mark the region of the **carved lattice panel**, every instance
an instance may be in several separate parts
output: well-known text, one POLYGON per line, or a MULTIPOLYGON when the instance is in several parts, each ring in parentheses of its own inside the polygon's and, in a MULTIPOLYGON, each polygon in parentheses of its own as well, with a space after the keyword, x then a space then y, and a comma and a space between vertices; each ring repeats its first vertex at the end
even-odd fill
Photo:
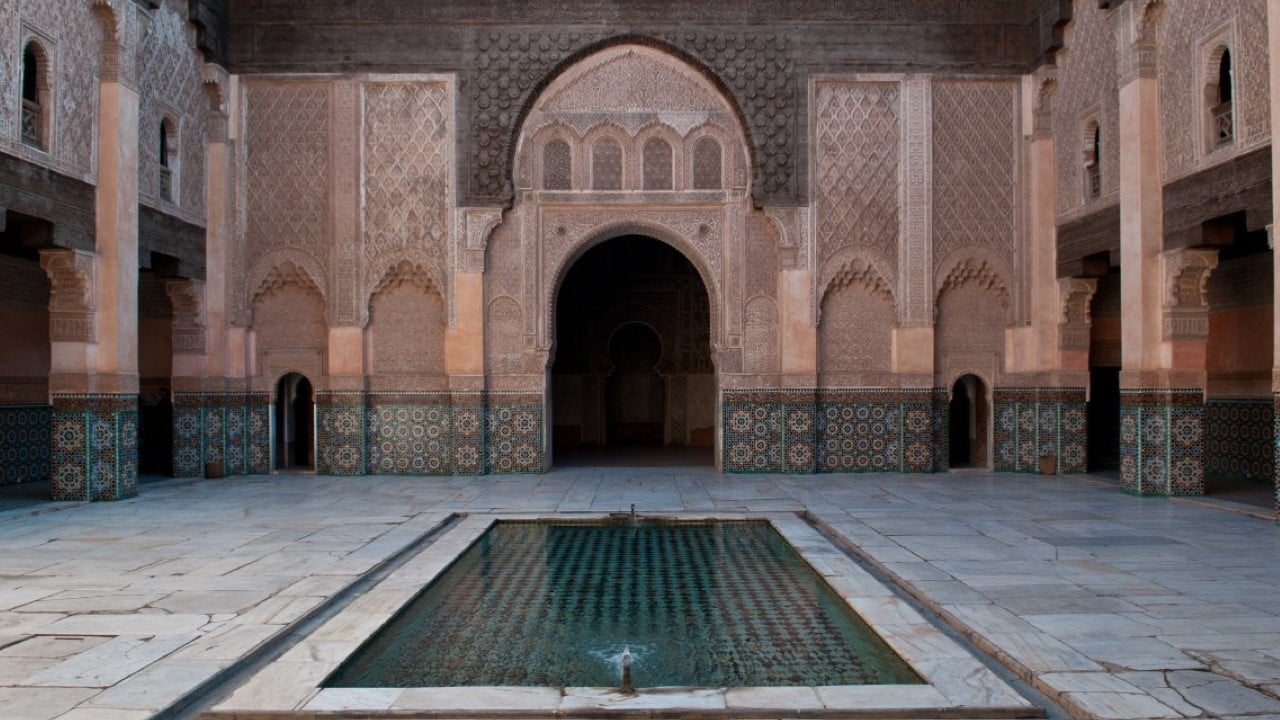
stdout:
POLYGON ((162 117, 169 113, 181 135, 175 139, 180 156, 177 194, 182 215, 188 220, 204 224, 204 165, 208 106, 203 92, 202 55, 190 43, 185 11, 175 0, 167 0, 153 13, 150 30, 142 40, 140 71, 139 142, 139 194, 142 200, 153 206, 163 208, 158 195, 159 160, 159 130, 162 117))
POLYGON ((849 246, 875 247, 886 257, 896 257, 898 229, 899 89, 895 83, 823 83, 817 90, 817 191, 819 207, 819 248, 824 261, 841 248, 849 246))
POLYGON ((327 186, 329 163, 328 131, 329 121, 329 89, 327 84, 312 82, 280 83, 250 83, 246 90, 247 196, 247 253, 251 264, 279 246, 302 248, 323 264, 327 256, 327 186))
POLYGON ((364 185, 365 251, 373 282, 379 281, 386 260, 407 253, 427 259, 433 283, 444 288, 449 196, 450 147, 452 139, 449 88, 442 82, 416 82, 412 83, 373 83, 365 86, 366 133, 365 138, 365 181, 364 185))
POLYGON ((1119 167, 1119 133, 1116 67, 1116 13, 1099 9, 1096 3, 1079 3, 1066 35, 1067 51, 1059 55, 1056 93, 1053 97, 1052 120, 1055 144, 1056 208, 1059 218, 1079 215, 1084 210, 1085 198, 1083 170, 1086 139, 1084 130, 1087 119, 1095 119, 1099 124, 1101 139, 1101 195, 1105 204, 1111 204, 1118 189, 1119 167))
POLYGON ((1006 255, 1012 253, 1015 225, 1017 154, 1017 85, 1006 81, 954 81, 934 84, 934 207, 935 267, 957 249, 967 246, 984 246, 1006 255))

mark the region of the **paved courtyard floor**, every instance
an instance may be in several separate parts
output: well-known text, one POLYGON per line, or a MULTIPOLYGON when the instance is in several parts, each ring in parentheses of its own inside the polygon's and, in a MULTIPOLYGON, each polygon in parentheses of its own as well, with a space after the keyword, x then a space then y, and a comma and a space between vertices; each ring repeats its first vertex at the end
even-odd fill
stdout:
POLYGON ((202 687, 215 686, 247 656, 456 512, 614 512, 634 506, 641 513, 689 511, 806 511, 862 559, 951 623, 956 630, 1077 717, 1138 718, 1212 717, 1280 719, 1280 529, 1264 511, 1213 501, 1129 497, 1086 476, 1050 478, 1007 474, 772 476, 723 476, 703 467, 596 468, 574 467, 541 476, 432 478, 269 476, 147 484, 137 500, 102 504, 52 503, 0 512, 0 718, 7 720, 141 720, 155 715, 170 716, 202 687))

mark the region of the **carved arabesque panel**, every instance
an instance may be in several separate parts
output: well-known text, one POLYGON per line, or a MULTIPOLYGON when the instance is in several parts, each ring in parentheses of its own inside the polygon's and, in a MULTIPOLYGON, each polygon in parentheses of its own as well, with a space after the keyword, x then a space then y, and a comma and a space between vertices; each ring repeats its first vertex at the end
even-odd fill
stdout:
POLYGON ((372 82, 364 85, 365 113, 364 249, 369 274, 366 289, 381 280, 387 260, 407 254, 426 259, 432 284, 447 291, 449 274, 447 268, 449 233, 448 211, 450 194, 450 150, 453 139, 450 88, 443 82, 372 82))
POLYGON ((822 82, 817 87, 817 175, 819 264, 846 246, 869 246, 888 255, 896 255, 899 192, 899 88, 895 83, 822 82))
POLYGON ((1176 180, 1243 151, 1264 145, 1270 140, 1269 74, 1266 0, 1216 0, 1212 2, 1165 2, 1159 30, 1159 74, 1162 142, 1164 149, 1164 181, 1176 180), (1204 91, 1208 70, 1201 63, 1200 41, 1229 24, 1234 24, 1236 45, 1230 48, 1233 60, 1235 141, 1226 153, 1206 154, 1201 129, 1206 106, 1204 91))
POLYGON ((892 369, 891 353, 893 328, 896 324, 896 308, 887 284, 868 267, 869 272, 850 273, 840 277, 828 288, 822 301, 818 332, 819 354, 818 371, 823 377, 844 374, 888 372, 892 369))
POLYGON ((1065 33, 1065 50, 1058 54, 1057 88, 1053 97, 1052 120, 1055 155, 1055 208, 1059 222, 1093 210, 1086 208, 1082 135, 1086 116, 1094 117, 1099 124, 1101 139, 1101 199, 1092 203, 1110 205, 1117 201, 1119 177, 1119 111, 1116 67, 1116 12, 1098 8, 1096 3, 1077 2, 1074 16, 1065 33))
POLYGON ((444 303, 439 291, 421 269, 404 262, 382 280, 371 302, 368 332, 371 337, 371 375, 442 375, 444 371, 444 350, 446 323, 444 303))
POLYGON ((821 82, 816 89, 816 146, 815 153, 818 209, 819 265, 845 246, 862 246, 874 248, 885 256, 896 258, 899 229, 898 189, 899 183, 899 89, 896 83, 821 82))
POLYGON ((90 181, 96 168, 95 145, 98 82, 101 72, 101 26, 94 17, 89 2, 82 0, 0 0, 0 70, 0 144, 0 148, 24 159, 90 181), (52 102, 53 130, 52 154, 38 151, 21 142, 17 99, 20 95, 22 43, 34 34, 47 39, 53 94, 52 102))
POLYGON ((249 81, 245 85, 246 198, 247 210, 246 254, 249 266, 277 248, 298 247, 327 264, 329 228, 328 197, 329 165, 329 89, 327 81, 249 81))
POLYGON ((180 136, 170 139, 177 144, 180 157, 177 167, 179 214, 189 222, 204 225, 204 182, 205 146, 209 111, 203 87, 203 62, 201 53, 189 42, 192 38, 186 18, 185 1, 180 8, 177 0, 164 0, 160 7, 153 11, 149 31, 143 38, 140 52, 139 153, 139 197, 145 204, 171 212, 172 204, 160 200, 158 190, 159 164, 159 129, 162 118, 169 115, 180 136))
POLYGON ((934 267, 958 249, 970 246, 980 246, 995 252, 1012 255, 1016 229, 1018 133, 1018 87, 1013 81, 937 81, 933 87, 934 267))
MULTIPOLYGON (((476 36, 477 57, 469 85, 471 148, 468 195, 474 198, 500 199, 509 192, 511 145, 515 140, 515 123, 532 95, 554 69, 569 58, 606 39, 606 35, 588 32, 492 32, 476 36)), ((701 61, 722 81, 747 120, 755 147, 756 189, 765 196, 795 197, 799 190, 795 153, 795 118, 797 106, 795 72, 784 38, 774 33, 726 35, 700 30, 658 37, 701 61)))

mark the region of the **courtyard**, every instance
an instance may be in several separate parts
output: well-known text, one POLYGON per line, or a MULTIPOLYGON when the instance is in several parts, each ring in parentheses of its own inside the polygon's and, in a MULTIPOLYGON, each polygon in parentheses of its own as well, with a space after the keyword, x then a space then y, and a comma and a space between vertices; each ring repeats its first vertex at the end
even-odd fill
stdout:
POLYGON ((168 480, 145 484, 138 498, 117 503, 48 503, 0 513, 0 535, 8 551, 0 561, 0 703, 6 720, 118 720, 194 716, 231 696, 252 707, 270 707, 270 698, 234 694, 255 671, 254 686, 270 688, 270 658, 295 648, 300 635, 291 627, 354 603, 387 567, 438 540, 438 529, 454 514, 492 513, 585 516, 635 509, 644 514, 738 515, 800 513, 955 636, 999 662, 1003 676, 1050 699, 1050 717, 1161 718, 1187 717, 1280 718, 1280 531, 1267 510, 1206 498, 1168 499, 1124 496, 1105 480, 1090 476, 1044 477, 1017 474, 725 476, 701 467, 579 468, 518 477, 352 478, 284 474, 215 480, 168 480))

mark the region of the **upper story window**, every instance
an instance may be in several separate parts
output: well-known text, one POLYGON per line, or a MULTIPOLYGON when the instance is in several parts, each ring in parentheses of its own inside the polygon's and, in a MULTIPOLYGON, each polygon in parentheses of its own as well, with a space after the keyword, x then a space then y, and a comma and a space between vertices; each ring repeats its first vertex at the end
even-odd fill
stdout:
POLYGON ((23 143, 42 150, 47 149, 49 130, 50 85, 48 75, 47 52, 33 39, 24 48, 22 60, 22 83, 21 138, 23 143))
POLYGON ((698 190, 719 189, 723 188, 722 171, 722 153, 720 144, 712 138, 702 138, 694 145, 693 172, 693 189, 698 190))
POLYGON ((1090 120, 1086 125, 1084 154, 1084 187, 1086 199, 1095 199, 1101 197, 1101 140, 1100 127, 1096 120, 1090 120))
POLYGON ((1232 143, 1234 138, 1234 128, 1233 105, 1234 83, 1231 51, 1226 47, 1221 47, 1217 50, 1220 55, 1217 65, 1216 81, 1209 86, 1207 94, 1210 106, 1211 124, 1210 150, 1232 143))
POLYGON ((159 131, 159 162, 158 193, 161 200, 167 202, 176 202, 176 177, 178 161, 177 133, 174 123, 166 117, 160 124, 159 131))
POLYGON ((622 150, 620 144, 612 138, 603 138, 595 143, 592 150, 592 190, 622 190, 622 150))
POLYGON ((665 141, 658 138, 652 138, 645 143, 643 149, 643 166, 644 190, 673 190, 672 147, 665 141))
POLYGON ((546 144, 543 149, 542 170, 542 187, 546 190, 570 190, 572 186, 572 165, 571 150, 568 143, 560 139, 553 139, 546 144))

